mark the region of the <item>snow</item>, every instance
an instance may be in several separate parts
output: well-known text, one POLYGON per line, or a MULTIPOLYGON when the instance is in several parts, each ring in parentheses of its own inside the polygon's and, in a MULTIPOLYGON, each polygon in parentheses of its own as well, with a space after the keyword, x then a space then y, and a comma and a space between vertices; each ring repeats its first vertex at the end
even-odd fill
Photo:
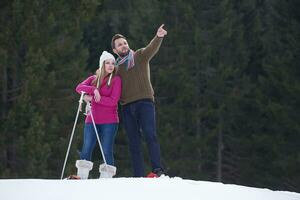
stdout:
POLYGON ((110 200, 119 199, 126 200, 155 200, 153 199, 188 200, 300 200, 300 193, 281 191, 274 191, 267 189, 263 189, 212 182, 188 180, 176 177, 172 178, 167 176, 158 178, 123 178, 101 179, 77 180, 60 180, 38 179, 0 179, 0 199, 3 200, 75 200, 89 200, 93 199, 110 200))

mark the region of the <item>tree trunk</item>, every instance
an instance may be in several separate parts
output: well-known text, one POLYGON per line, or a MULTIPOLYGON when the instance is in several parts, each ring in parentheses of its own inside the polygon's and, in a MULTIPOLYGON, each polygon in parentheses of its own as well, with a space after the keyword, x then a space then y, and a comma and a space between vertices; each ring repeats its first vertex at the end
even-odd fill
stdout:
POLYGON ((3 104, 1 111, 1 118, 2 120, 5 116, 7 111, 7 101, 8 97, 7 92, 8 91, 7 86, 8 86, 7 81, 8 81, 7 74, 7 66, 5 64, 1 64, 2 74, 1 80, 2 84, 1 92, 1 96, 2 106, 3 104))
POLYGON ((222 180, 222 159, 223 143, 223 120, 221 115, 220 117, 220 125, 218 133, 218 143, 217 160, 217 181, 221 182, 222 180))

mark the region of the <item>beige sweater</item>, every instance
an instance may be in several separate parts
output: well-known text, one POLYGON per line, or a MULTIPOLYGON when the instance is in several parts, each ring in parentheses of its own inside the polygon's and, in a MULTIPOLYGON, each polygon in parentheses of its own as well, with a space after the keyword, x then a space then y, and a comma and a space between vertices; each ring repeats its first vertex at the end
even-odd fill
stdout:
POLYGON ((122 81, 122 92, 120 101, 121 105, 123 105, 142 99, 150 99, 154 102, 154 91, 150 79, 150 73, 149 62, 153 56, 157 53, 163 39, 155 36, 149 44, 144 48, 139 49, 135 52, 134 59, 135 66, 127 71, 125 64, 120 65, 118 69, 118 73, 121 77, 122 81))

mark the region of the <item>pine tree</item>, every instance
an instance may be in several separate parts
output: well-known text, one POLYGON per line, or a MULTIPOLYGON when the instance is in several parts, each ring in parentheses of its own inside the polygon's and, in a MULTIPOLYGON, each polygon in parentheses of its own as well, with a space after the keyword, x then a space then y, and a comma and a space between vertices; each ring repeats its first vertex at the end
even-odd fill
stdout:
POLYGON ((14 90, 16 88, 21 88, 15 97, 7 100, 7 111, 2 109, 4 121, 1 135, 5 135, 3 145, 5 162, 1 163, 1 168, 8 169, 0 176, 45 177, 59 177, 61 166, 48 164, 59 160, 62 164, 64 151, 69 135, 69 127, 71 127, 77 99, 74 90, 75 86, 74 79, 79 81, 83 74, 87 53, 82 43, 82 29, 97 4, 97 1, 81 2, 70 4, 66 2, 28 1, 14 1, 6 4, 2 17, 8 19, 3 23, 7 23, 5 35, 1 35, 1 41, 6 44, 2 55, 7 59, 3 69, 8 73, 7 78, 3 77, 4 87, 4 91, 14 90), (51 122, 59 121, 60 127, 53 128, 51 122), (57 141, 61 140, 61 146, 57 146, 57 141), (60 149, 55 155, 55 149, 60 149), (47 140, 51 138, 56 140, 47 140))

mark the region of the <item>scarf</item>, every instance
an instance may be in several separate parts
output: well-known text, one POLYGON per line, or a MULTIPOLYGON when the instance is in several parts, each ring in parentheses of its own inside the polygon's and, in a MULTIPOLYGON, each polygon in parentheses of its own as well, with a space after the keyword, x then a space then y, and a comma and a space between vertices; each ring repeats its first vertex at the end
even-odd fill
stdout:
POLYGON ((129 50, 129 51, 128 55, 127 55, 123 57, 118 57, 117 60, 117 65, 118 67, 123 64, 125 64, 127 71, 132 68, 133 68, 135 63, 134 62, 134 52, 133 50, 129 50))

